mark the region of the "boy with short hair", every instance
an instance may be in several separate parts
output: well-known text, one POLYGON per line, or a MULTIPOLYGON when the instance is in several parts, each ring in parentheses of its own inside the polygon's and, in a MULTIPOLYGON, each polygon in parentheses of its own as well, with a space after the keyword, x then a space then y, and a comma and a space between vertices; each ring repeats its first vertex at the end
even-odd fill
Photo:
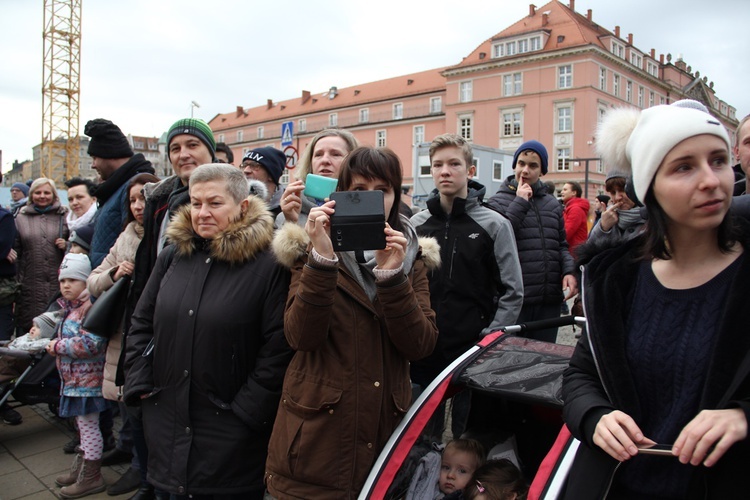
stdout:
MULTIPOLYGON (((436 187, 427 203, 427 209, 413 216, 411 221, 419 235, 434 237, 440 243, 441 267, 430 273, 431 306, 435 312, 439 333, 437 344, 432 355, 411 364, 412 381, 423 387, 427 386, 445 367, 479 340, 481 336, 515 323, 523 302, 523 285, 520 266, 512 227, 505 218, 482 205, 484 186, 470 178, 475 174, 472 149, 465 139, 455 134, 445 134, 434 138, 429 150, 432 174, 436 187)), ((454 437, 460 435, 465 417, 457 419, 454 410, 454 437)))
MULTIPOLYGON (((523 322, 559 317, 562 302, 577 294, 577 285, 574 262, 569 252, 561 206, 557 199, 550 195, 541 178, 548 171, 548 157, 546 148, 538 141, 532 140, 522 144, 515 153, 513 163, 514 173, 505 180, 496 194, 488 200, 487 206, 497 211, 509 220, 513 229, 523 272, 524 302, 518 321, 523 322), (562 289, 567 289, 568 293, 564 298, 562 289)), ((556 343, 557 328, 531 331, 531 338, 556 343)))

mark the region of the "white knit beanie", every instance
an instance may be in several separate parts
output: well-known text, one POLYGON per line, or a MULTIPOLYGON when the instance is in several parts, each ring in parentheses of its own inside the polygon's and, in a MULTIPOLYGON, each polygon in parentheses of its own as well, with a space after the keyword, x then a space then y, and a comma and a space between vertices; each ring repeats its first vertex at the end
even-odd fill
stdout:
POLYGON ((664 158, 677 144, 691 137, 704 134, 714 135, 724 140, 728 149, 731 147, 728 134, 723 125, 711 115, 700 110, 676 104, 670 105, 659 105, 639 111, 632 108, 618 108, 608 112, 598 126, 596 134, 596 149, 607 167, 631 172, 636 196, 644 202, 653 179, 664 158))
POLYGON ((69 278, 85 282, 92 271, 90 261, 87 255, 68 253, 64 257, 59 269, 59 273, 58 280, 69 278))

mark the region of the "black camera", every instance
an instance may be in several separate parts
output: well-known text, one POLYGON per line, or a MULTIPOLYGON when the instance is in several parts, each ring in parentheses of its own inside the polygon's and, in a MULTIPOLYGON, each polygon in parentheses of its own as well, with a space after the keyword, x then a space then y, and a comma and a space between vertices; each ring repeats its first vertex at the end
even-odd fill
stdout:
POLYGON ((331 239, 335 251, 349 251, 382 249, 386 248, 385 229, 384 197, 382 191, 343 191, 331 193, 330 199, 336 201, 334 213, 331 218, 331 239))

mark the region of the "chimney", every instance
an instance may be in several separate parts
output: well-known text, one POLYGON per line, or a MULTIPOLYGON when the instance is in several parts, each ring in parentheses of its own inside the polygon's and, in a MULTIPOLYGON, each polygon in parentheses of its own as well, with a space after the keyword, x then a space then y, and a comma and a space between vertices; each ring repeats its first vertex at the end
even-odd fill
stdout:
POLYGON ((534 16, 536 11, 536 7, 534 4, 530 4, 529 7, 529 17, 533 17, 534 16))
POLYGON ((628 35, 628 44, 632 46, 633 44, 633 35, 634 34, 630 33, 628 35))
POLYGON ((542 26, 546 26, 548 23, 548 14, 546 11, 542 16, 542 26))
POLYGON ((273 103, 272 99, 267 99, 267 109, 271 109, 273 107, 273 103))
POLYGON ((309 91, 303 90, 302 93, 301 104, 305 104, 310 98, 311 97, 311 93, 309 91))
POLYGON ((655 50, 653 47, 650 51, 650 57, 653 59, 657 58, 655 56, 655 50))
POLYGON ((614 32, 616 37, 619 38, 620 38, 620 26, 615 26, 615 32, 614 32))
POLYGON ((569 6, 570 10, 575 11, 575 0, 569 0, 569 6))
POLYGON ((236 106, 236 117, 239 117, 243 115, 244 114, 244 110, 242 106, 236 106))
POLYGON ((592 9, 588 9, 587 12, 587 16, 586 16, 588 21, 591 22, 592 20, 592 9))
POLYGON ((663 65, 664 63, 664 54, 660 54, 659 59, 660 64, 663 65))

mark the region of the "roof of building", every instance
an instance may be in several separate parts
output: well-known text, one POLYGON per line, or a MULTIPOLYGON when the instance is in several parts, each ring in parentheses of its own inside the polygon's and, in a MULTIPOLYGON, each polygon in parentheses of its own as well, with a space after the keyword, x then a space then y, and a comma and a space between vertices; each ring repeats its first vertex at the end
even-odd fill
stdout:
MULTIPOLYGON (((553 0, 539 8, 530 7, 529 15, 521 19, 492 37, 483 42, 457 65, 448 68, 448 70, 457 69, 480 64, 486 64, 492 56, 493 50, 493 44, 499 40, 512 37, 526 33, 541 32, 546 32, 549 36, 544 46, 538 53, 548 52, 585 45, 595 45, 605 50, 610 50, 604 44, 602 37, 611 36, 615 38, 615 34, 600 26, 557 0, 553 0)), ((510 61, 515 58, 520 59, 526 59, 531 54, 527 52, 504 57, 502 61, 510 61)), ((625 40, 621 40, 625 46, 629 43, 625 40)))
POLYGON ((333 110, 350 106, 360 106, 371 102, 376 103, 393 98, 403 98, 424 93, 445 91, 445 80, 441 73, 445 68, 438 68, 343 88, 332 87, 324 92, 312 93, 303 90, 301 97, 274 103, 269 99, 266 105, 245 109, 238 105, 236 112, 217 114, 208 124, 219 126, 223 129, 255 123, 262 123, 296 116, 333 110))

